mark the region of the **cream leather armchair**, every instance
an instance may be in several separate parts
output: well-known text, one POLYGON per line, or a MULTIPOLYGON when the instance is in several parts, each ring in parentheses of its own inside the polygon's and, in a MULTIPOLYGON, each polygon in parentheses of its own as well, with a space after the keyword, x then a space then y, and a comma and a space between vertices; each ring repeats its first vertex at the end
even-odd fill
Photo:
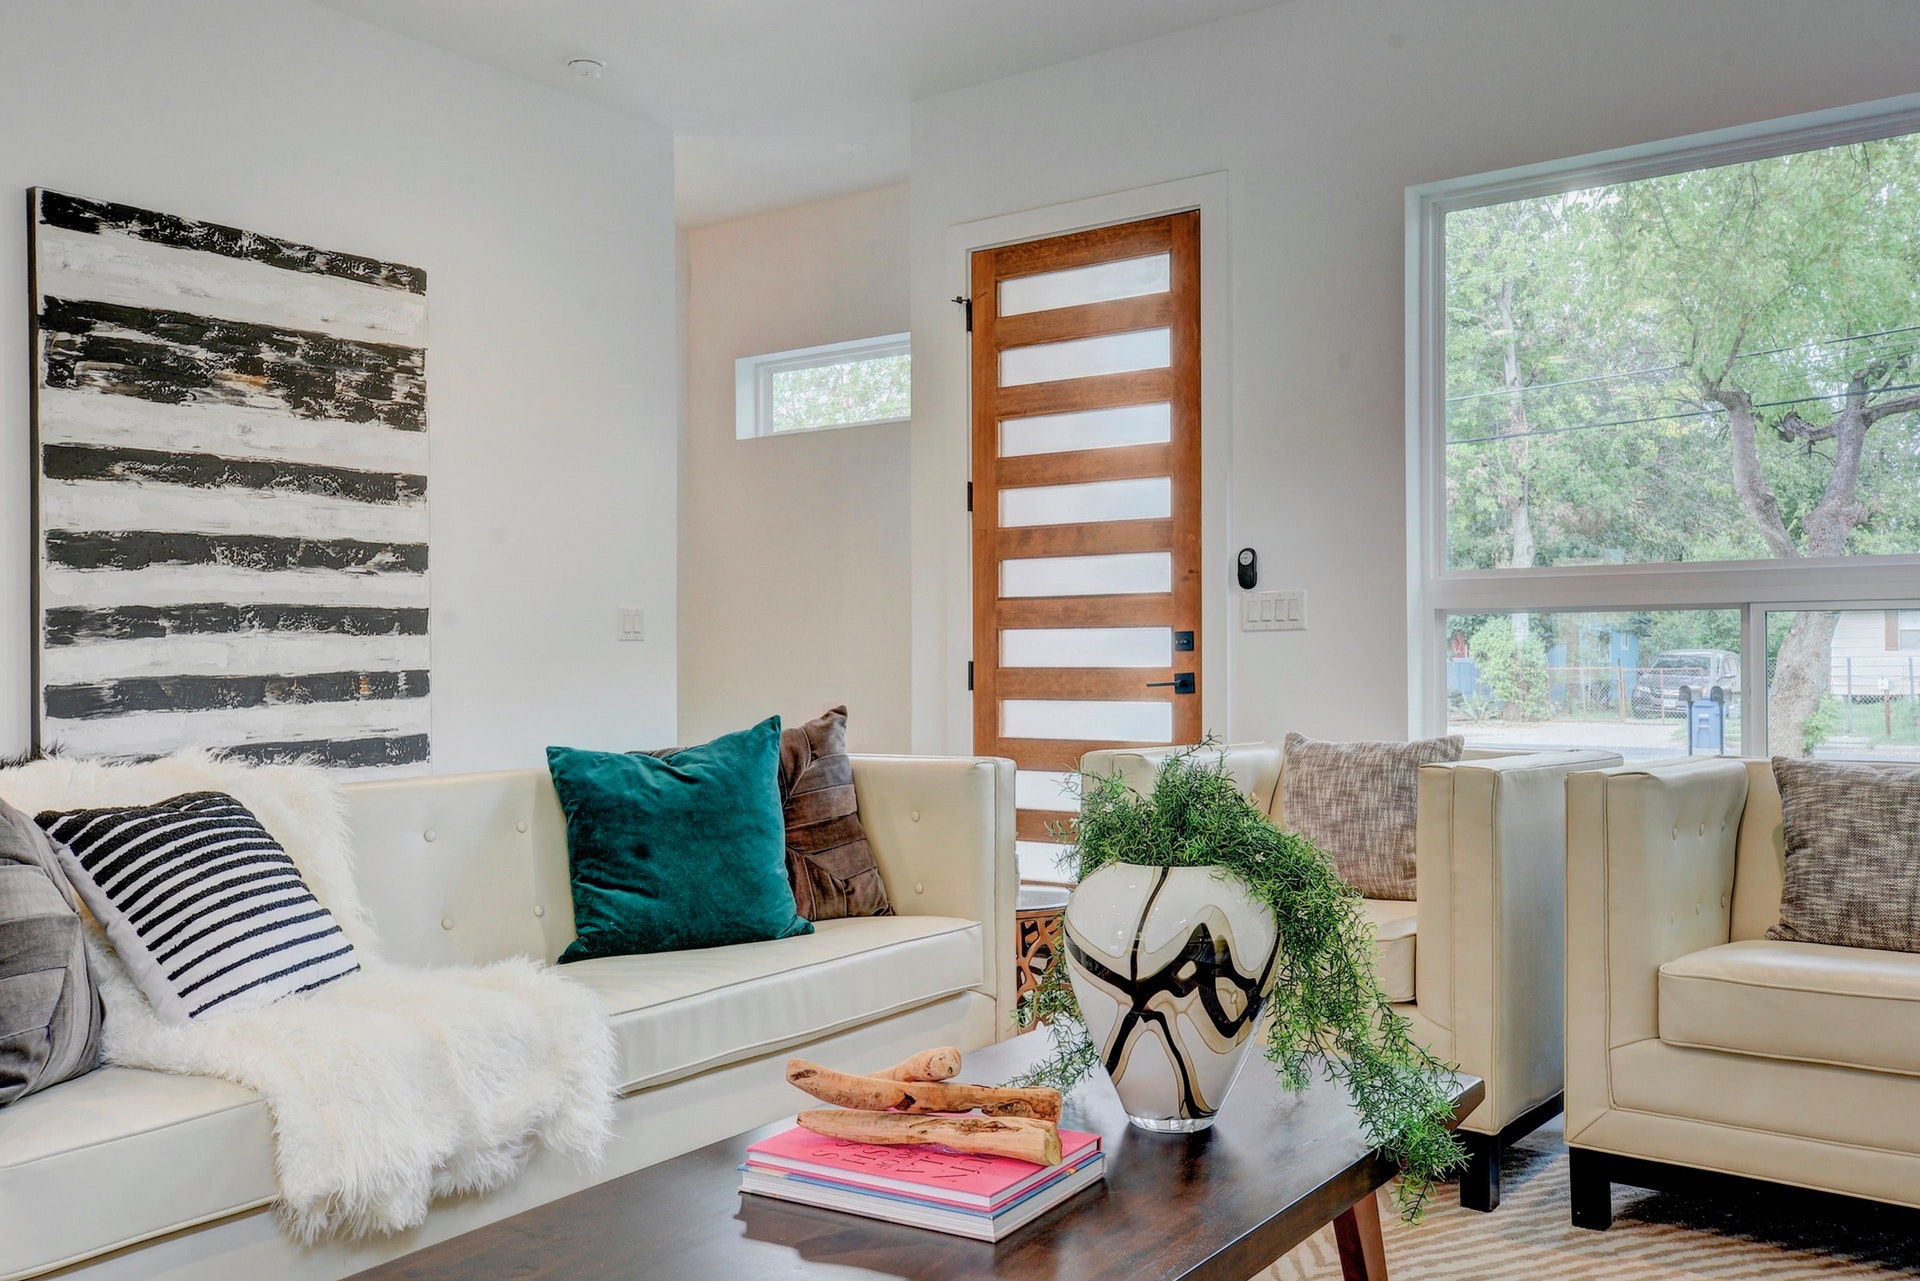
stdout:
MULTIPOLYGON (((1461 1180, 1461 1204, 1486 1211, 1498 1206, 1501 1150, 1560 1111, 1562 1085, 1562 958, 1566 779, 1572 772, 1617 766, 1620 757, 1602 752, 1478 754, 1458 763, 1425 766, 1420 770, 1417 840, 1418 901, 1362 900, 1377 930, 1377 971, 1382 987, 1421 1044, 1486 1082, 1486 1097, 1460 1127, 1471 1157, 1461 1180)), ((1283 825, 1283 745, 1265 742, 1225 746, 1221 757, 1237 784, 1277 823, 1283 825)), ((1160 764, 1181 748, 1095 751, 1082 759, 1081 769, 1096 774, 1120 773, 1137 790, 1149 789, 1160 764)))
POLYGON ((1568 782, 1566 1113, 1574 1225, 1604 1230, 1612 1221, 1611 1184, 1678 1190, 1725 1182, 1730 1175, 1920 1208, 1920 954, 1769 941, 1764 934, 1778 919, 1785 863, 1780 797, 1767 762, 1714 759, 1574 775, 1568 782))

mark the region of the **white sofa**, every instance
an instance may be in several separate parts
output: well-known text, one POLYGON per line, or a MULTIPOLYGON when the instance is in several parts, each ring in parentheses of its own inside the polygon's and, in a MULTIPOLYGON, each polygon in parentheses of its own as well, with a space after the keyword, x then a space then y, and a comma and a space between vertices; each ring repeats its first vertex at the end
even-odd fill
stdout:
MULTIPOLYGON (((488 1197, 440 1203, 421 1228, 392 1238, 300 1249, 277 1231, 270 1119, 258 1095, 223 1081, 107 1067, 0 1109, 0 1281, 47 1275, 103 1281, 318 1281, 345 1276, 422 1246, 771 1120, 801 1105, 782 1073, 789 1054, 875 1069, 934 1044, 976 1048, 1011 1032, 1016 959, 1013 767, 1009 761, 968 758, 854 757, 858 808, 898 916, 825 922, 810 936, 690 952, 584 961, 560 969, 604 997, 624 1061, 615 1139, 604 1168, 590 1179, 554 1155, 539 1152, 518 1182, 488 1197)), ((415 964, 474 963, 520 954, 553 959, 573 937, 563 815, 544 771, 516 771, 347 785, 360 886, 391 959, 415 964)))
MULTIPOLYGON (((1416 842, 1418 901, 1362 900, 1377 932, 1377 979, 1418 1042, 1486 1082, 1485 1098, 1459 1127, 1471 1158, 1459 1181, 1462 1205, 1491 1211, 1499 1202, 1501 1150, 1559 1112, 1562 1092, 1562 946, 1566 780, 1573 771, 1600 769, 1620 763, 1611 752, 1574 751, 1531 753, 1474 752, 1458 763, 1428 765, 1420 769, 1416 842)), ((1277 824, 1283 824, 1283 744, 1260 742, 1224 746, 1221 757, 1237 783, 1277 824)), ((1119 774, 1138 790, 1148 790, 1161 763, 1179 749, 1090 752, 1080 765, 1088 773, 1119 774)))
POLYGON ((1570 1149, 1574 1225, 1602 1230, 1612 1222, 1611 1184, 1703 1191, 1737 1177, 1920 1208, 1920 954, 1767 940, 1764 932, 1779 920, 1785 863, 1780 796, 1768 762, 1714 759, 1574 775, 1568 785, 1567 1056, 1566 1131, 1570 1149))

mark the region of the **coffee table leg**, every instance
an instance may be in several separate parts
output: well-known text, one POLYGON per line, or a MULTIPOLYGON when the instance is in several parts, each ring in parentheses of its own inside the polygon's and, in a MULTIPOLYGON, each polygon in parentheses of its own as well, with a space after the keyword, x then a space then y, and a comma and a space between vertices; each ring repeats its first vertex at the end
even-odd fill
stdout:
POLYGON ((1387 1281, 1388 1276, 1377 1200, 1375 1195, 1369 1194, 1336 1217, 1333 1222, 1344 1281, 1387 1281))

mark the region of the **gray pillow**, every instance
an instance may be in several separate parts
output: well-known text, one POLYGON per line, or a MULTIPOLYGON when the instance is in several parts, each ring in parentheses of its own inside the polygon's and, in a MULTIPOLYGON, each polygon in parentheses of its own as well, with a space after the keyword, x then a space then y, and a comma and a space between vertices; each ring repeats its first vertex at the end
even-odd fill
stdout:
POLYGON ((1286 737, 1282 774, 1282 817, 1284 824, 1332 856, 1341 878, 1369 899, 1412 900, 1417 897, 1416 836, 1419 767, 1426 764, 1459 761, 1465 741, 1459 736, 1409 742, 1320 742, 1294 732, 1286 737))
POLYGON ((1780 923, 1767 930, 1770 939, 1920 953, 1920 767, 1888 767, 1775 757, 1771 767, 1782 798, 1786 863, 1780 923))
POLYGON ((29 817, 0 801, 0 1107, 32 1092, 93 1070, 100 1058, 103 1005, 90 969, 77 902, 59 866, 50 839, 29 817))

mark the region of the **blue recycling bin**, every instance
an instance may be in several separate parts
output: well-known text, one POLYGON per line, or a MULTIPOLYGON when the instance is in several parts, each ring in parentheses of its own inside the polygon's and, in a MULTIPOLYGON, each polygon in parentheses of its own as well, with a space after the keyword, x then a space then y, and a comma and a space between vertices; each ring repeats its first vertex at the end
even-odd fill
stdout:
POLYGON ((1708 697, 1695 697, 1689 704, 1688 727, 1688 755, 1702 754, 1723 755, 1725 748, 1725 703, 1720 699, 1708 697))

